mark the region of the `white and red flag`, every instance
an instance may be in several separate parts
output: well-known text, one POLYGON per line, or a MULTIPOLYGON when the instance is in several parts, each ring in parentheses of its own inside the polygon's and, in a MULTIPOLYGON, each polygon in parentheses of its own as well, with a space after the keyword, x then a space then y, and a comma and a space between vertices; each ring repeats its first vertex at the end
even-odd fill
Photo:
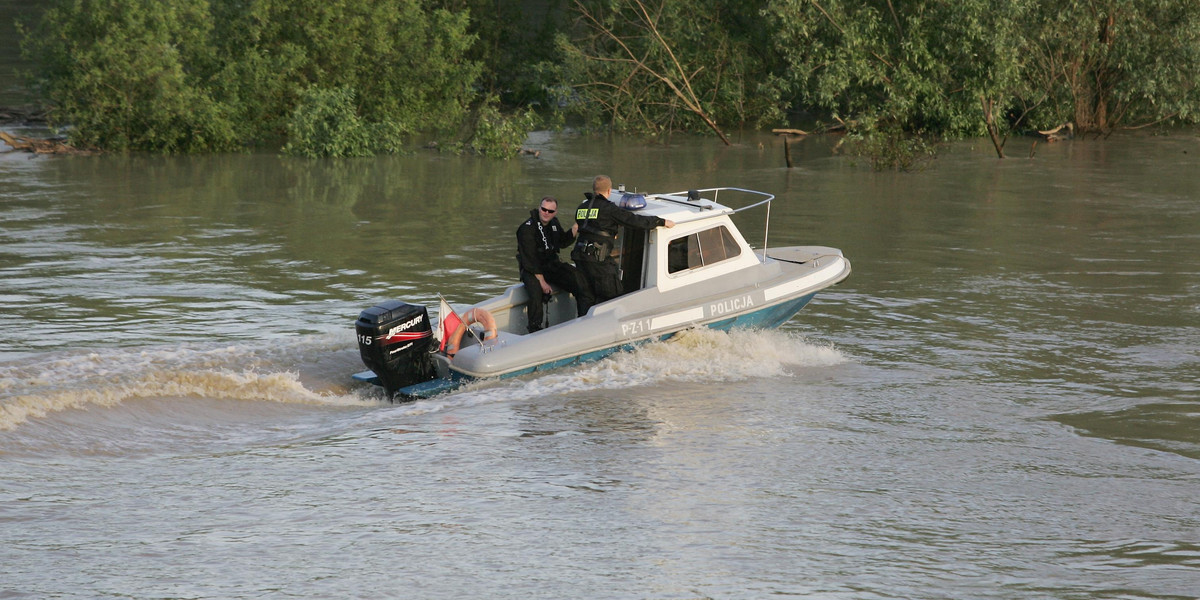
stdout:
POLYGON ((452 336, 462 322, 460 318, 441 295, 439 293, 439 326, 437 330, 436 336, 439 341, 439 351, 444 351, 447 340, 452 336))

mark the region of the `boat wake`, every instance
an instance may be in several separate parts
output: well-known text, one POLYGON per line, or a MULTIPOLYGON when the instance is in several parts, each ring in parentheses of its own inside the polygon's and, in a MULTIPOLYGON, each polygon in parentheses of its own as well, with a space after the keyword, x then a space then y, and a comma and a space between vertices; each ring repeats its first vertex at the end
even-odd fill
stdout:
POLYGON ((420 414, 454 407, 587 392, 666 384, 674 382, 727 382, 759 377, 785 377, 802 368, 833 366, 851 361, 841 351, 829 345, 814 343, 799 335, 779 330, 737 330, 726 332, 703 328, 686 330, 665 341, 649 343, 582 366, 509 380, 475 382, 450 395, 417 402, 407 406, 406 414, 420 414))
POLYGON ((118 406, 130 400, 147 399, 187 401, 199 398, 309 404, 361 404, 371 396, 321 381, 321 372, 329 370, 330 356, 342 356, 339 365, 350 365, 358 359, 343 334, 303 338, 287 345, 245 344, 199 347, 112 349, 63 354, 0 364, 0 431, 14 429, 27 421, 67 410, 118 406))
POLYGON ((684 382, 726 382, 758 377, 787 377, 800 369, 829 366, 849 361, 839 350, 781 330, 723 332, 698 328, 684 332, 667 341, 650 343, 585 365, 508 380, 476 382, 448 395, 401 405, 388 405, 378 387, 350 382, 348 374, 362 367, 354 341, 343 334, 303 337, 283 344, 241 343, 233 345, 101 350, 59 354, 0 364, 0 451, 69 449, 73 452, 123 453, 141 448, 152 451, 164 447, 239 447, 327 435, 331 429, 355 429, 402 417, 491 403, 684 382))

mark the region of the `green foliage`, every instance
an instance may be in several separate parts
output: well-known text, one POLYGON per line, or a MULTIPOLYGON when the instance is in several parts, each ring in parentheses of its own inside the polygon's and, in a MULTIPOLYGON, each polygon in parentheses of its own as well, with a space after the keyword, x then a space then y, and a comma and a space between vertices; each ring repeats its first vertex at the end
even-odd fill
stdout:
POLYGON ((776 90, 761 85, 770 63, 758 16, 758 3, 735 0, 701 0, 685 3, 662 0, 577 0, 578 19, 571 36, 561 35, 557 40, 567 78, 579 97, 573 108, 592 124, 605 124, 617 130, 654 134, 673 130, 708 131, 711 127, 700 114, 719 124, 738 125, 781 120, 776 90))
POLYGON ((494 158, 513 158, 521 152, 522 145, 537 121, 536 114, 531 110, 510 115, 503 114, 497 107, 495 101, 488 101, 480 107, 474 135, 469 144, 469 149, 479 154, 494 158))
POLYGON ((468 32, 477 39, 467 56, 484 66, 477 83, 485 96, 496 96, 501 106, 514 107, 531 106, 548 113, 558 109, 554 90, 561 84, 556 67, 561 60, 554 42, 556 34, 568 25, 568 0, 543 0, 522 2, 487 0, 446 0, 441 3, 448 9, 469 13, 471 17, 468 32))
POLYGON ((1072 120, 1083 131, 1106 131, 1126 124, 1137 125, 1171 118, 1194 123, 1200 103, 1200 92, 1194 75, 1200 68, 1200 3, 1171 0, 1075 0, 1059 5, 1039 3, 1025 27, 1028 33, 1023 52, 1028 87, 1046 100, 1040 111, 1042 128, 1072 120))
POLYGON ((981 98, 1009 93, 1015 82, 1017 22, 1013 17, 1023 9, 1021 0, 999 3, 981 0, 891 2, 838 0, 769 0, 767 12, 775 35, 775 43, 789 69, 776 82, 803 105, 826 111, 835 118, 846 121, 852 130, 867 124, 913 132, 934 132, 952 137, 982 135, 981 98))
POLYGON ((151 149, 169 153, 232 148, 238 143, 228 107, 212 96, 201 75, 189 68, 205 54, 202 45, 212 27, 205 13, 208 3, 203 0, 182 0, 166 3, 149 0, 63 0, 47 11, 39 27, 25 37, 24 48, 40 65, 41 92, 55 104, 54 123, 72 126, 69 132, 72 144, 120 150, 151 149))
POLYGON ((1200 66, 1200 4, 1167 0, 1074 0, 1064 3, 1045 0, 978 0, 894 2, 890 0, 768 0, 767 13, 776 47, 788 67, 775 81, 783 93, 805 106, 821 109, 855 127, 882 125, 911 133, 930 132, 951 137, 982 135, 984 124, 982 105, 986 100, 1007 108, 1012 127, 1028 127, 1030 122, 1042 128, 1072 120, 1082 130, 1107 130, 1118 125, 1175 117, 1191 119, 1200 103, 1193 75, 1200 66))
POLYGON ((928 155, 926 146, 896 143, 901 134, 936 139, 1049 128, 1071 120, 1079 131, 1101 131, 1162 121, 1196 122, 1200 107, 1200 3, 1190 0, 953 0, 537 0, 52 0, 40 22, 23 30, 23 50, 36 67, 35 87, 52 109, 53 124, 67 127, 73 144, 111 149, 168 152, 226 151, 252 145, 282 144, 288 152, 314 156, 393 152, 420 132, 454 137, 447 146, 491 156, 514 156, 535 122, 531 107, 561 124, 564 108, 591 125, 646 134, 780 124, 788 113, 802 112, 847 125, 853 146, 887 155, 928 155))
POLYGON ((287 142, 282 151, 287 154, 309 157, 345 157, 368 156, 384 153, 396 153, 399 149, 405 128, 394 123, 369 123, 358 115, 355 99, 356 95, 352 88, 344 87, 331 90, 315 88, 306 91, 287 124, 287 142))
POLYGON ((936 136, 916 135, 904 132, 896 128, 872 129, 858 133, 851 134, 839 142, 839 147, 847 154, 868 159, 873 169, 878 171, 889 170, 907 171, 922 170, 933 159, 937 156, 940 141, 936 136))
POLYGON ((346 90, 352 90, 354 117, 387 132, 386 146, 395 147, 396 136, 426 130, 453 129, 463 120, 476 93, 471 87, 480 73, 480 64, 465 58, 474 38, 467 33, 468 14, 427 8, 421 0, 58 0, 24 42, 26 52, 38 65, 38 80, 59 124, 70 124, 73 142, 105 148, 171 152, 224 150, 274 140, 290 129, 311 136, 291 146, 295 152, 359 151, 358 135, 348 119, 321 134, 302 125, 320 116, 345 115, 346 90), (310 89, 343 90, 324 96, 307 95, 310 89))
MULTIPOLYGON (((402 122, 417 130, 448 128, 458 125, 473 98, 471 87, 479 73, 479 65, 464 58, 474 39, 467 34, 468 15, 444 10, 425 10, 421 0, 261 0, 243 3, 225 0, 229 27, 242 33, 246 39, 222 53, 242 63, 248 54, 255 64, 275 65, 265 57, 303 57, 293 63, 282 61, 293 86, 282 94, 286 105, 310 86, 328 88, 349 87, 358 91, 356 108, 365 120, 402 122)), ((271 72, 261 68, 250 71, 256 77, 241 81, 243 90, 258 88, 264 77, 269 88, 277 81, 271 72)))

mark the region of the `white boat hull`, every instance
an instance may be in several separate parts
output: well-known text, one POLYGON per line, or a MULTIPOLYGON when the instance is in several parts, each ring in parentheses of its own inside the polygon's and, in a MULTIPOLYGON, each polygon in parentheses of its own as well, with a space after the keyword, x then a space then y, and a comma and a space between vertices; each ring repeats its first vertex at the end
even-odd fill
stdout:
MULTIPOLYGON (((514 285, 496 298, 474 305, 495 316, 499 337, 480 343, 469 336, 453 359, 442 354, 433 354, 438 376, 429 381, 400 388, 397 394, 405 398, 426 397, 452 389, 467 381, 484 378, 507 378, 599 359, 614 352, 653 340, 665 339, 684 329, 698 326, 722 330, 737 328, 776 328, 799 312, 818 292, 844 280, 851 272, 850 264, 838 249, 816 246, 777 248, 757 257, 754 265, 695 284, 664 291, 656 287, 638 290, 596 306, 584 317, 574 318, 574 303, 566 293, 555 293, 548 310, 552 319, 561 321, 533 334, 524 334, 524 304, 528 300, 522 285, 514 285)), ((368 371, 354 376, 358 380, 374 381, 374 373, 368 371)))

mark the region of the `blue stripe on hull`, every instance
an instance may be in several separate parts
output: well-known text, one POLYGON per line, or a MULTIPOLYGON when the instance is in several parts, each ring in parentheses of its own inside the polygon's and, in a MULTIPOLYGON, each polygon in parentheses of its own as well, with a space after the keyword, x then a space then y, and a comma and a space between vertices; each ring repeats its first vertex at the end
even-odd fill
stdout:
POLYGON ((733 329, 772 329, 777 328, 797 314, 815 295, 815 293, 786 302, 764 308, 757 311, 742 314, 732 318, 707 324, 708 328, 726 331, 733 329))
MULTIPOLYGON (((816 295, 814 293, 799 298, 719 321, 706 324, 707 328, 725 331, 736 329, 770 329, 777 328, 797 314, 816 295)), ((524 369, 503 374, 496 378, 503 379, 595 361, 620 351, 629 350, 648 342, 668 338, 678 332, 672 332, 624 344, 586 353, 576 356, 552 361, 524 369)), ((398 395, 411 399, 427 398, 456 388, 476 379, 466 375, 452 371, 449 378, 438 379, 398 389, 398 395)))

